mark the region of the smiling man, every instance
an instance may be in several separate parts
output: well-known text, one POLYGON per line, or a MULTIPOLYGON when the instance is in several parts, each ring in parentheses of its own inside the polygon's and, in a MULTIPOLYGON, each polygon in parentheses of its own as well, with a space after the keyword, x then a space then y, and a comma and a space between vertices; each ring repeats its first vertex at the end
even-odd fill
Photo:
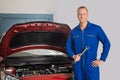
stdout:
POLYGON ((99 65, 102 64, 103 61, 104 63, 108 55, 110 47, 110 43, 108 38, 103 30, 100 26, 89 22, 88 19, 88 9, 84 6, 80 6, 77 10, 77 15, 79 22, 79 23, 71 32, 68 39, 66 47, 67 49, 68 54, 72 59, 73 57, 74 62, 75 62, 73 66, 74 70, 74 72, 75 80, 100 80, 99 77, 99 65), (102 51, 100 59, 97 59, 97 51, 99 43, 99 41, 102 43, 103 47, 103 51, 102 51), (88 47, 90 48, 86 51, 85 51, 83 55, 78 55, 83 52, 86 47, 88 47))

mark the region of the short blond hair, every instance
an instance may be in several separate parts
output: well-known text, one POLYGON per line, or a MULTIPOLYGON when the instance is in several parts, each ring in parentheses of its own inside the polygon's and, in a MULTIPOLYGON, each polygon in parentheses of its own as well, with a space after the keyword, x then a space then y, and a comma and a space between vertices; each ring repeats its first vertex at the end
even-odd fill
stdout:
POLYGON ((87 13, 88 11, 87 7, 83 6, 79 6, 81 7, 78 7, 77 12, 81 9, 86 9, 87 13))

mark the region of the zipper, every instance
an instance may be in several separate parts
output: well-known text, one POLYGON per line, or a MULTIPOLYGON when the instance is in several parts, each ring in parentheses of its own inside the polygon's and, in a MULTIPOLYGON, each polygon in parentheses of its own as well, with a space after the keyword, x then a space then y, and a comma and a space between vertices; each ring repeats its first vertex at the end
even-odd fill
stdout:
MULTIPOLYGON (((83 80, 85 80, 85 57, 83 53, 82 59, 82 63, 83 75, 83 80)), ((82 51, 84 48, 84 29, 82 32, 82 51)))
POLYGON ((84 29, 82 32, 82 49, 84 49, 84 29))

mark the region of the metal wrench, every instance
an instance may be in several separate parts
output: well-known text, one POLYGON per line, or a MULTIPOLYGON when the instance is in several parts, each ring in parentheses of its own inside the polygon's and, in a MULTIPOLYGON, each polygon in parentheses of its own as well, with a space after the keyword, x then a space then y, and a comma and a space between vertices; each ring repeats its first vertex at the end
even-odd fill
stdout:
MULTIPOLYGON (((87 45, 85 48, 81 53, 77 54, 78 56, 79 54, 80 58, 81 60, 81 56, 88 50, 89 50, 89 47, 87 45)), ((73 62, 76 63, 76 61, 73 62)))

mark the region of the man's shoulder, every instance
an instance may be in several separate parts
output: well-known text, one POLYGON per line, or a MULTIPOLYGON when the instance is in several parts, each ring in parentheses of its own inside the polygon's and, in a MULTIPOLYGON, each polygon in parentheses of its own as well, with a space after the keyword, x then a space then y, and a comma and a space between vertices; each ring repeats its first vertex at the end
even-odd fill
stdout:
POLYGON ((71 31, 70 33, 71 35, 75 35, 78 34, 79 28, 79 26, 75 26, 71 31))
POLYGON ((79 30, 79 25, 78 25, 74 27, 71 31, 73 32, 79 30))
POLYGON ((104 31, 101 26, 97 24, 91 23, 91 27, 90 28, 92 29, 89 29, 98 33, 100 33, 102 31, 103 32, 104 31))
POLYGON ((93 23, 90 23, 92 29, 101 29, 101 26, 97 24, 93 23))
POLYGON ((94 23, 90 23, 92 26, 98 28, 102 26, 99 25, 94 23))

